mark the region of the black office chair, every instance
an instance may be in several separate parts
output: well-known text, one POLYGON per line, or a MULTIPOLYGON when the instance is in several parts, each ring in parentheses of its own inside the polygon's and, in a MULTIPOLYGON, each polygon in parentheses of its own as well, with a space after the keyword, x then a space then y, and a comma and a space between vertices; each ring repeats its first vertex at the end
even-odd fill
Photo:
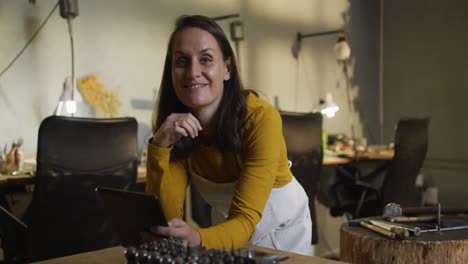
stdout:
POLYGON ((22 221, 18 219, 2 206, 0 206, 0 238, 2 242, 1 244, 4 254, 3 263, 22 263, 26 262, 24 259, 24 253, 26 250, 24 240, 25 234, 26 236, 27 227, 22 221))
POLYGON ((416 187, 415 182, 426 156, 428 144, 428 132, 429 118, 418 119, 416 118, 404 118, 399 120, 395 133, 395 151, 393 159, 389 162, 384 162, 375 166, 375 169, 365 173, 354 165, 342 166, 337 169, 337 177, 336 184, 332 187, 336 204, 331 209, 332 215, 337 215, 340 213, 347 212, 354 218, 373 216, 382 214, 382 209, 385 204, 392 202, 398 203, 402 206, 416 206, 420 205, 420 194, 416 187))
POLYGON ((39 129, 37 156, 37 168, 35 180, 35 187, 31 204, 22 220, 28 226, 21 238, 23 242, 10 245, 7 237, 3 238, 2 244, 6 245, 5 260, 31 262, 105 248, 116 245, 116 241, 105 219, 100 203, 97 199, 94 189, 99 186, 123 189, 132 189, 136 182, 138 161, 137 146, 137 121, 133 118, 95 119, 52 116, 43 120, 39 129), (24 249, 23 251, 14 248, 24 249))
POLYGON ((404 206, 419 206, 421 202, 421 196, 416 188, 415 183, 418 174, 423 165, 427 153, 428 145, 428 130, 430 119, 426 118, 419 119, 413 118, 405 118, 399 120, 396 130, 395 137, 395 154, 390 165, 382 190, 382 201, 384 205, 390 202, 394 202, 404 206))
POLYGON ((328 198, 327 202, 332 216, 340 216, 344 214, 349 219, 375 215, 382 210, 381 189, 386 176, 390 161, 360 161, 355 163, 340 165, 335 168, 335 174, 329 176, 327 186, 331 186, 327 192, 328 198))
POLYGON ((312 224, 312 244, 318 244, 318 232, 315 205, 315 197, 318 192, 319 182, 321 173, 323 156, 322 139, 322 115, 319 113, 304 113, 280 112, 283 123, 283 133, 287 148, 287 155, 292 164, 291 169, 294 176, 303 187, 309 198, 309 206, 311 214, 312 224))

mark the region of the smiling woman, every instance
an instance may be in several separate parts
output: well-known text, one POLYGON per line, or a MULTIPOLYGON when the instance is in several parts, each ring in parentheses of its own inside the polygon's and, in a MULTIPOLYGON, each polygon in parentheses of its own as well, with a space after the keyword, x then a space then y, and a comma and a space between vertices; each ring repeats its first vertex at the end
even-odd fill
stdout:
MULTIPOLYGON (((193 114, 197 116, 203 127, 209 126, 209 120, 215 113, 221 101, 224 88, 223 81, 229 79, 228 62, 229 58, 225 63, 220 49, 215 38, 206 31, 198 28, 188 28, 177 33, 173 46, 172 79, 175 93, 177 97, 189 110, 193 114)), ((196 125, 190 117, 184 124, 187 126, 192 138, 199 133, 196 125)), ((203 136, 208 136, 211 129, 206 129, 203 136)), ((179 130, 184 130, 183 125, 179 130)))
POLYGON ((154 233, 186 240, 192 246, 202 245, 207 248, 234 249, 250 244, 310 255, 311 251, 311 224, 307 196, 302 187, 294 178, 289 170, 285 144, 282 132, 281 117, 274 107, 258 97, 255 93, 243 89, 232 48, 222 29, 212 20, 203 16, 182 16, 177 20, 176 27, 169 41, 158 102, 155 108, 153 124, 153 137, 148 145, 147 178, 147 192, 159 195, 164 213, 170 219, 168 227, 155 226, 151 229, 154 233), (195 229, 183 221, 185 192, 189 183, 193 184, 213 209, 212 221, 215 226, 195 229))
POLYGON ((198 28, 188 28, 178 33, 174 45, 174 50, 172 72, 172 76, 175 92, 180 101, 185 105, 193 112, 197 112, 204 109, 205 113, 200 115, 211 115, 217 109, 222 97, 224 87, 222 82, 229 80, 230 76, 228 66, 230 65, 229 60, 224 61, 221 51, 214 37, 206 31, 198 28))

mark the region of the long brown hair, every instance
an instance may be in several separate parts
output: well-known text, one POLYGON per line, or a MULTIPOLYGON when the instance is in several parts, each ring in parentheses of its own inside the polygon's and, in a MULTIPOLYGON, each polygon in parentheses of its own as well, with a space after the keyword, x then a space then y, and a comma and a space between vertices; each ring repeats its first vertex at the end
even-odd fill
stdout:
MULTIPOLYGON (((246 96, 248 93, 243 87, 239 74, 234 52, 225 34, 220 26, 214 21, 207 17, 199 15, 188 16, 184 15, 177 19, 174 31, 172 33, 169 40, 158 99, 153 112, 152 125, 153 134, 159 129, 166 118, 172 113, 178 113, 189 112, 188 108, 178 99, 175 93, 172 81, 172 61, 173 45, 176 33, 191 27, 199 28, 208 32, 215 38, 222 52, 224 62, 230 59, 230 79, 224 82, 224 89, 221 102, 218 111, 218 119, 216 124, 215 139, 216 146, 224 150, 239 152, 241 148, 241 137, 246 115, 246 96)), ((171 154, 171 159, 182 159, 187 157, 191 153, 192 140, 188 137, 184 137, 175 144, 171 154)))

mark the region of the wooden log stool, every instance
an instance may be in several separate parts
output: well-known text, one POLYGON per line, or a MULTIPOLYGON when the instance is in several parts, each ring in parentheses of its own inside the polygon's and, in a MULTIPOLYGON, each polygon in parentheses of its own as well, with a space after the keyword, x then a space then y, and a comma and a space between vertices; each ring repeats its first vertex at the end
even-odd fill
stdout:
POLYGON ((347 222, 341 225, 340 236, 340 252, 342 261, 358 264, 377 263, 381 264, 390 263, 429 263, 433 264, 440 263, 468 263, 468 230, 463 230, 428 233, 424 233, 419 236, 411 236, 404 240, 390 239, 359 226, 349 226, 347 222))

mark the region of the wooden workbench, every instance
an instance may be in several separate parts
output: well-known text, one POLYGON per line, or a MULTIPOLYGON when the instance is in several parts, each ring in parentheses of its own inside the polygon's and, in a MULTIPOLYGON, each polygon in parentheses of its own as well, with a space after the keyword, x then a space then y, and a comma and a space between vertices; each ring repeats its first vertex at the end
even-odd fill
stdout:
MULTIPOLYGON (((43 261, 36 263, 49 264, 58 264, 81 263, 103 264, 116 263, 125 263, 124 251, 124 247, 115 247, 113 248, 105 249, 96 251, 79 254, 60 258, 43 261)), ((287 256, 290 258, 280 263, 291 264, 333 264, 346 263, 344 262, 335 261, 311 256, 306 256, 287 252, 257 247, 249 246, 246 248, 254 250, 265 252, 271 254, 277 254, 281 257, 287 256)))

